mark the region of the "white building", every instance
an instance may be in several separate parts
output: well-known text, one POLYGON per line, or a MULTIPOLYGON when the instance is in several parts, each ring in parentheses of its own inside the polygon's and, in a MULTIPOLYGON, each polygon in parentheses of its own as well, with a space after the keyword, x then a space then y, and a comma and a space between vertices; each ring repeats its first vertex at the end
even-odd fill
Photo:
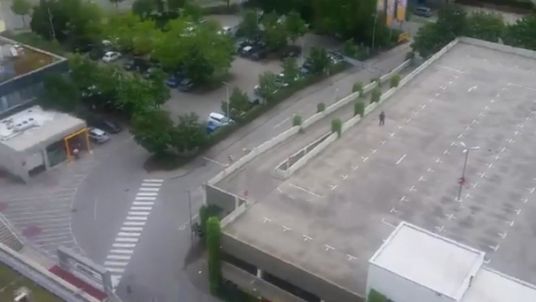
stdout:
POLYGON ((369 266, 367 282, 367 294, 373 289, 386 297, 388 301, 399 302, 413 302, 417 301, 436 302, 495 302, 536 301, 536 287, 532 285, 492 270, 484 266, 484 252, 477 250, 410 224, 402 222, 389 237, 369 261, 369 266))
POLYGON ((65 113, 44 110, 38 106, 34 106, 0 120, 0 170, 4 170, 24 181, 28 181, 29 177, 64 161, 70 157, 72 149, 76 147, 80 150, 85 150, 89 148, 86 125, 84 121, 65 113))

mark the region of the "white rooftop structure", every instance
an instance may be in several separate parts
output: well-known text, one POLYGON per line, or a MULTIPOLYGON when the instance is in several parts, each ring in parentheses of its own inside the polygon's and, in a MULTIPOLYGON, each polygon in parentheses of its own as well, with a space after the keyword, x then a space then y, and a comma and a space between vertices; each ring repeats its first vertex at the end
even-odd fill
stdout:
POLYGON ((85 122, 71 115, 54 111, 45 111, 39 106, 34 106, 12 115, 4 119, 0 120, 0 143, 5 145, 16 151, 24 151, 43 141, 56 138, 59 140, 67 133, 75 131, 81 128, 85 127, 85 122))
POLYGON ((536 301, 536 287, 530 284, 493 270, 484 266, 484 259, 485 253, 441 236, 406 222, 401 222, 382 245, 370 259, 368 289, 374 289, 395 302, 419 301, 494 302, 536 301))

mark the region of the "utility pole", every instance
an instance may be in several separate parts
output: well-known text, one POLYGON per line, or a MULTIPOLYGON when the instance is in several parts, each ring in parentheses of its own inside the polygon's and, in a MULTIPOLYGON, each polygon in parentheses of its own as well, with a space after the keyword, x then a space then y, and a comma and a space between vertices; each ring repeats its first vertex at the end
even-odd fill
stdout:
POLYGON ((376 28, 378 13, 377 11, 374 15, 373 34, 372 32, 372 44, 371 51, 374 51, 375 41, 375 36, 376 28))
POLYGON ((465 177, 468 160, 470 151, 473 150, 477 150, 481 148, 478 146, 471 147, 467 147, 465 143, 463 142, 459 142, 459 146, 460 144, 465 149, 461 152, 465 153, 464 163, 462 171, 462 174, 458 181, 459 187, 457 198, 456 200, 459 201, 461 200, 461 197, 463 186, 466 182, 465 177))

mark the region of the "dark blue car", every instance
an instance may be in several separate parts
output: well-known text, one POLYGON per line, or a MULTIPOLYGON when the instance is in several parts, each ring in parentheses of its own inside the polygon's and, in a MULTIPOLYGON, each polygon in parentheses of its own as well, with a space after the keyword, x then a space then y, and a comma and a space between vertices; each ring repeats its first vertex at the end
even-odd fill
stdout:
POLYGON ((171 88, 175 88, 179 86, 180 80, 177 76, 173 75, 170 75, 166 80, 165 82, 167 86, 171 88))

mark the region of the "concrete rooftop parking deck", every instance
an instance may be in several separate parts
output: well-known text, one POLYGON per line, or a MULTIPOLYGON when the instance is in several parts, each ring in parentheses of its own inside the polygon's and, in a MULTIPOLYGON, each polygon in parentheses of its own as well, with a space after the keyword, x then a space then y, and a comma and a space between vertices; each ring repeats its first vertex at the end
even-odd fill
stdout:
POLYGON ((536 142, 536 60, 471 44, 459 43, 400 90, 380 108, 387 115, 385 127, 378 127, 378 110, 367 117, 290 178, 282 180, 273 176, 274 167, 292 153, 315 138, 319 132, 313 129, 275 147, 224 179, 216 186, 243 196, 245 191, 254 204, 243 214, 224 228, 225 232, 261 250, 356 293, 364 294, 368 260, 400 221, 406 221, 485 252, 488 266, 531 283, 536 283, 536 241, 536 160, 534 153, 536 142), (480 150, 470 151, 462 199, 457 201, 458 180, 461 175, 465 156, 462 152, 461 141, 468 146, 478 146, 480 150))

